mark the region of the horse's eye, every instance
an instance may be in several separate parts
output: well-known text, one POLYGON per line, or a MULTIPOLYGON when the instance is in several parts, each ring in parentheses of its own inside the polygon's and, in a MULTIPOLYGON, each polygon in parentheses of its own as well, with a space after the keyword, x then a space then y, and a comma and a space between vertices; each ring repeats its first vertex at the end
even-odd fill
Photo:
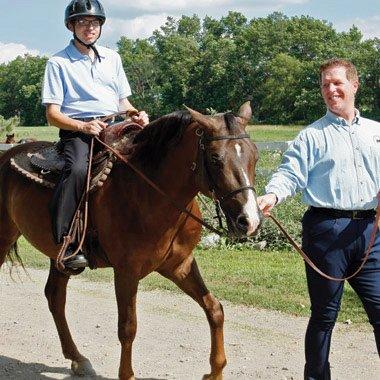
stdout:
POLYGON ((211 157, 211 163, 216 166, 218 167, 222 167, 223 165, 223 160, 222 156, 219 155, 215 153, 212 153, 210 159, 211 157))

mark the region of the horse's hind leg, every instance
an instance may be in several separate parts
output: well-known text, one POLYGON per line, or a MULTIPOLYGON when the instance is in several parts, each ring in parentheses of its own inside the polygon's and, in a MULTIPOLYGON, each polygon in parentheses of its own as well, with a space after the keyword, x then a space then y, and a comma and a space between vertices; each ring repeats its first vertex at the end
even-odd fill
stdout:
POLYGON ((191 297, 204 309, 210 326, 211 338, 211 352, 210 357, 211 373, 204 376, 204 379, 219 380, 223 378, 223 369, 227 363, 224 348, 224 335, 223 330, 224 318, 224 314, 222 306, 218 300, 209 292, 205 285, 201 276, 195 258, 191 262, 189 258, 189 262, 185 262, 179 267, 174 270, 164 267, 160 268, 158 272, 172 281, 182 290, 191 297))
POLYGON ((96 375, 89 360, 80 354, 72 338, 67 322, 65 314, 66 294, 67 284, 70 277, 60 272, 55 267, 55 263, 51 259, 49 276, 45 288, 45 295, 48 301, 49 308, 54 319, 61 343, 63 353, 65 358, 70 359, 72 363, 71 367, 74 373, 81 376, 88 375, 96 375))

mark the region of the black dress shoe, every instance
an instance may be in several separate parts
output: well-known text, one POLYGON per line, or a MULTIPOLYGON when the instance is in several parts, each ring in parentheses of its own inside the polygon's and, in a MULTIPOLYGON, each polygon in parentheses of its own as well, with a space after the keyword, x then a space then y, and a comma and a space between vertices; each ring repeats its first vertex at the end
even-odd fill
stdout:
MULTIPOLYGON (((80 250, 76 255, 64 261, 65 266, 66 268, 75 269, 79 269, 88 266, 88 262, 86 258, 83 253, 80 250)), ((75 250, 75 247, 74 247, 70 245, 67 249, 64 256, 65 257, 71 256, 75 250)))

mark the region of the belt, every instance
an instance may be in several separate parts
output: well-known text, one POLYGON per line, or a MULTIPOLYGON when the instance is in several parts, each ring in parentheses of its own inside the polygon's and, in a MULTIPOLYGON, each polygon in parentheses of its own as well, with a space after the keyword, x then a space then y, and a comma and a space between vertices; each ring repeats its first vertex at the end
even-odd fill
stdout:
MULTIPOLYGON (((85 118, 79 118, 73 117, 72 119, 81 121, 86 122, 87 122, 105 117, 104 115, 102 116, 91 117, 85 118)), ((122 116, 115 116, 107 120, 107 122, 108 124, 117 122, 121 122, 125 120, 122 116)))
POLYGON ((310 209, 313 212, 317 213, 336 218, 362 219, 371 218, 375 217, 376 213, 376 210, 372 209, 368 210, 344 210, 324 208, 319 208, 311 206, 310 209))

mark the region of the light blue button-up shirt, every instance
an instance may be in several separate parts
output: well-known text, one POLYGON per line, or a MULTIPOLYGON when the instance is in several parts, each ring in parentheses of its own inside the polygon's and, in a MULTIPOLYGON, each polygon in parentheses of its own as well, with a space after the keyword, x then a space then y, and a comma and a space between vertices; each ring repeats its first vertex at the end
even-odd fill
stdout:
POLYGON ((46 66, 42 94, 42 104, 56 104, 61 105, 61 112, 70 117, 84 118, 108 115, 119 111, 119 101, 131 95, 131 90, 122 65, 121 59, 118 53, 110 49, 100 46, 96 46, 102 61, 100 63, 96 58, 93 62, 88 55, 82 55, 75 46, 72 40, 67 47, 53 56, 49 59, 46 66))
POLYGON ((298 191, 302 191, 303 201, 309 206, 347 210, 374 209, 377 205, 376 196, 380 188, 380 123, 361 117, 358 111, 351 126, 343 118, 339 117, 328 110, 325 116, 302 130, 284 154, 282 162, 265 189, 267 193, 275 193, 281 203, 286 197, 294 195, 298 191))

